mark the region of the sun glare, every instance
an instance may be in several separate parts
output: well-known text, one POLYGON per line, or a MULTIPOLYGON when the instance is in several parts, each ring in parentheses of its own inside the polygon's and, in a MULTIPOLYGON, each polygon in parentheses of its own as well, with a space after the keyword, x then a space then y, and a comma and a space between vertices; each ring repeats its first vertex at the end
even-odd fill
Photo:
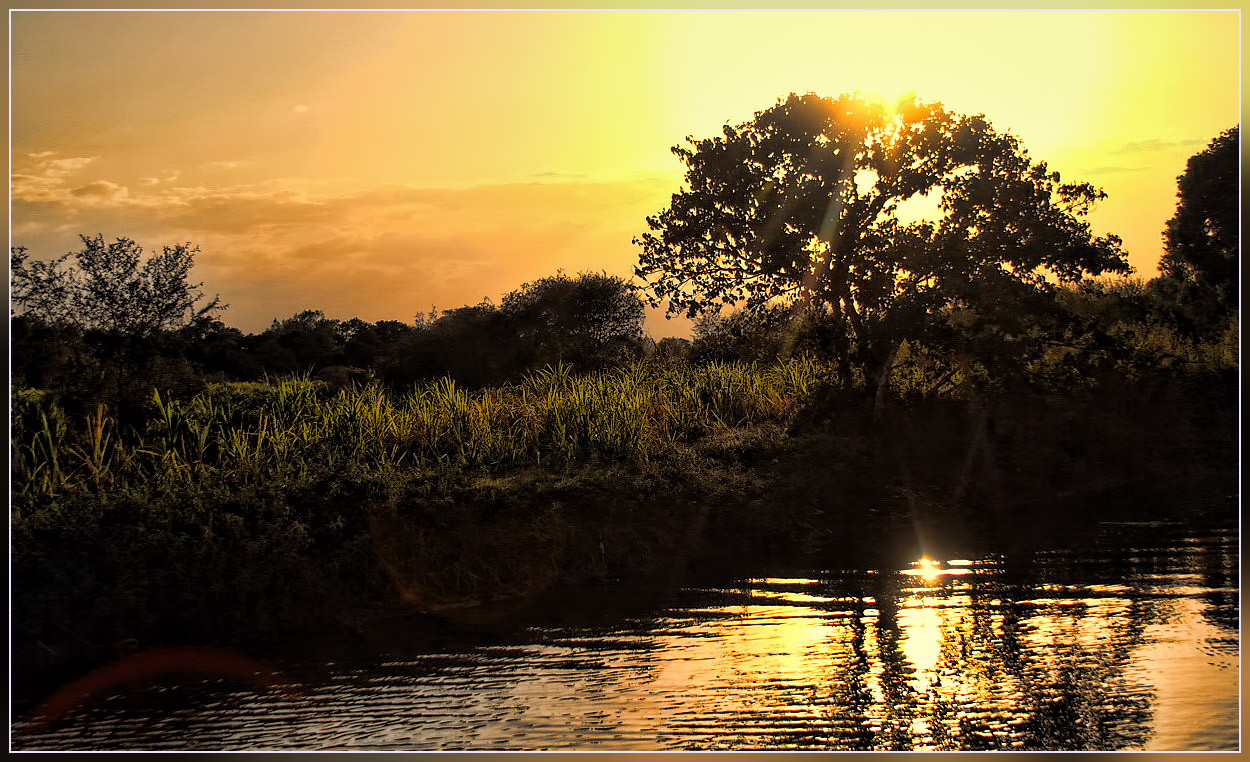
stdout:
POLYGON ((967 568, 970 563, 962 559, 950 561, 945 563, 924 556, 911 563, 911 568, 901 570, 902 574, 918 577, 926 581, 935 581, 945 576, 970 574, 971 569, 967 568))

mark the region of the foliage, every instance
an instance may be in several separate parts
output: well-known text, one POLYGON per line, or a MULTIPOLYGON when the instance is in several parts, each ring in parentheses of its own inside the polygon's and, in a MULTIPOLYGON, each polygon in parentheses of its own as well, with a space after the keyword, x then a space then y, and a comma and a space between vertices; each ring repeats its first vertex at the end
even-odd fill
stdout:
POLYGON ((267 374, 280 375, 307 372, 341 364, 346 341, 339 329, 339 320, 327 319, 322 311, 309 309, 282 320, 274 319, 271 326, 253 342, 254 352, 267 374))
POLYGON ((1034 162, 1013 135, 996 132, 983 116, 957 116, 939 105, 902 100, 895 109, 855 96, 828 98, 793 95, 744 124, 726 126, 721 137, 698 140, 672 150, 687 166, 686 187, 673 196, 670 207, 647 221, 652 232, 634 240, 642 249, 636 275, 649 283, 652 305, 668 299, 670 312, 684 311, 692 317, 721 303, 757 309, 774 302, 811 304, 828 312, 843 337, 833 346, 845 376, 853 365, 875 379, 902 338, 922 338, 940 312, 955 304, 976 307, 983 315, 1010 313, 1019 294, 1045 292, 1047 274, 1068 283, 1087 273, 1124 272, 1129 268, 1116 236, 1095 237, 1084 217, 1105 194, 1087 183, 1065 183, 1043 162, 1034 162), (903 204, 936 193, 940 215, 935 221, 906 222, 903 204))
POLYGON ((752 309, 741 309, 728 312, 707 312, 696 318, 690 355, 694 363, 712 360, 771 363, 784 358, 808 355, 828 358, 833 356, 839 333, 838 328, 826 313, 807 305, 788 306, 772 304, 752 309))
POLYGON ((189 244, 164 247, 161 253, 145 257, 142 248, 130 238, 119 238, 110 244, 101 236, 80 236, 84 249, 51 261, 31 261, 24 247, 11 248, 11 300, 18 313, 10 318, 14 350, 21 358, 10 377, 56 391, 76 413, 85 413, 104 403, 125 419, 132 417, 156 384, 185 390, 198 384, 198 379, 184 358, 185 339, 191 338, 224 307, 216 297, 201 305, 200 285, 187 282, 198 249, 189 244))
POLYGON ((1184 174, 1178 177, 1178 202, 1175 215, 1169 220, 1163 234, 1166 249, 1158 267, 1163 276, 1177 281, 1180 287, 1178 301, 1196 313, 1203 328, 1211 326, 1218 331, 1227 317, 1239 307, 1239 253, 1240 199, 1239 127, 1233 127, 1220 134, 1206 148, 1189 159, 1184 174))
POLYGON ((203 284, 188 284, 188 277, 199 249, 189 244, 165 246, 161 253, 144 258, 142 247, 126 237, 107 244, 102 234, 92 237, 80 235, 84 248, 48 262, 30 261, 27 249, 20 247, 11 248, 11 279, 12 301, 24 314, 47 323, 70 323, 82 328, 142 336, 182 328, 225 307, 216 296, 203 306, 196 306, 205 296, 198 290, 203 284), (66 263, 71 256, 74 260, 72 267, 66 263))
POLYGON ((504 313, 487 301, 476 305, 445 311, 438 319, 418 327, 403 339, 388 362, 382 365, 380 377, 397 388, 446 376, 461 384, 476 388, 516 380, 522 371, 514 328, 504 313))
POLYGON ((500 308, 514 325, 528 367, 534 368, 563 363, 586 370, 612 366, 637 357, 643 336, 644 305, 631 286, 622 279, 605 273, 583 273, 573 279, 561 273, 526 284, 503 297, 500 308))
POLYGON ((808 359, 795 359, 767 367, 717 363, 694 367, 659 367, 642 364, 577 376, 565 365, 530 373, 518 384, 472 392, 446 377, 396 395, 375 384, 332 390, 304 375, 259 383, 216 384, 189 398, 153 393, 146 422, 134 428, 122 427, 102 406, 75 420, 54 398, 36 390, 14 389, 12 486, 15 521, 30 519, 32 510, 59 494, 105 493, 128 486, 201 483, 248 484, 284 479, 307 480, 312 474, 357 469, 380 471, 406 466, 482 467, 590 460, 645 461, 676 443, 718 428, 791 416, 815 384, 820 367, 808 359))
POLYGON ((358 319, 352 319, 339 324, 339 330, 345 340, 343 351, 343 363, 350 367, 376 369, 385 364, 401 344, 415 330, 412 326, 393 320, 383 320, 372 324, 358 319))

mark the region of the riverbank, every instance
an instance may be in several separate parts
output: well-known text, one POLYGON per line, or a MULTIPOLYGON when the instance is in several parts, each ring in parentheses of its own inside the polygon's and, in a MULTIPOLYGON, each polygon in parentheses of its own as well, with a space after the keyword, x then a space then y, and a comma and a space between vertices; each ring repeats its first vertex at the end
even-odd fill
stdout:
POLYGON ((486 467, 442 466, 306 470, 301 477, 242 484, 160 483, 62 502, 60 519, 15 527, 11 576, 14 692, 20 706, 127 651, 173 646, 206 646, 266 654, 300 641, 364 638, 395 627, 505 628, 541 609, 545 597, 637 579, 675 585, 707 568, 744 569, 767 559, 821 556, 857 565, 871 554, 913 554, 915 544, 982 536, 1032 543, 1077 522, 1122 520, 1236 521, 1238 489, 1236 394, 1197 384, 1062 399, 1020 395, 995 400, 933 401, 876 411, 817 397, 783 417, 711 427, 646 459, 601 458, 486 467))

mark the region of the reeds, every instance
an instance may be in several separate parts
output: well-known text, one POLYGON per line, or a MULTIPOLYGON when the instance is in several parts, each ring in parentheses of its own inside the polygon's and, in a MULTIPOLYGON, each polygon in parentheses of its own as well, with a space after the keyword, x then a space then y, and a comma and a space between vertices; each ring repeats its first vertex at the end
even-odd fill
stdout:
POLYGON ((27 497, 65 492, 103 492, 151 482, 211 480, 246 483, 352 469, 379 471, 405 466, 470 467, 586 461, 646 461, 676 444, 721 428, 782 419, 794 412, 825 370, 812 359, 794 359, 768 367, 730 363, 666 369, 644 364, 577 376, 565 365, 534 371, 515 385, 470 391, 446 377, 397 394, 373 383, 333 392, 309 377, 281 378, 260 383, 218 384, 185 401, 154 392, 145 427, 122 432, 103 406, 75 425, 53 400, 34 390, 14 391, 12 414, 12 492, 27 497))

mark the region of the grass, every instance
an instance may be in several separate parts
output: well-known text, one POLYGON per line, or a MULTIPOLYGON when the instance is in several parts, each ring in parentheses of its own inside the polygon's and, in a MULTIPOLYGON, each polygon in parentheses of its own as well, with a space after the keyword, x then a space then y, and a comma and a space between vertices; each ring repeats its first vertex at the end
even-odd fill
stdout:
POLYGON ((29 516, 28 506, 66 494, 106 494, 153 484, 184 483, 252 484, 272 479, 308 479, 312 474, 353 469, 380 472, 406 467, 492 468, 529 464, 565 466, 581 462, 646 462, 673 445, 719 429, 788 418, 818 381, 823 368, 811 359, 794 359, 771 367, 724 363, 698 367, 664 368, 643 364, 575 377, 565 365, 539 370, 513 386, 470 391, 446 377, 397 395, 374 383, 330 392, 322 383, 303 376, 278 379, 263 383, 219 384, 190 399, 176 399, 155 391, 143 430, 121 430, 103 406, 79 422, 71 422, 55 401, 34 390, 13 391, 11 489, 17 498, 16 520, 29 516))

